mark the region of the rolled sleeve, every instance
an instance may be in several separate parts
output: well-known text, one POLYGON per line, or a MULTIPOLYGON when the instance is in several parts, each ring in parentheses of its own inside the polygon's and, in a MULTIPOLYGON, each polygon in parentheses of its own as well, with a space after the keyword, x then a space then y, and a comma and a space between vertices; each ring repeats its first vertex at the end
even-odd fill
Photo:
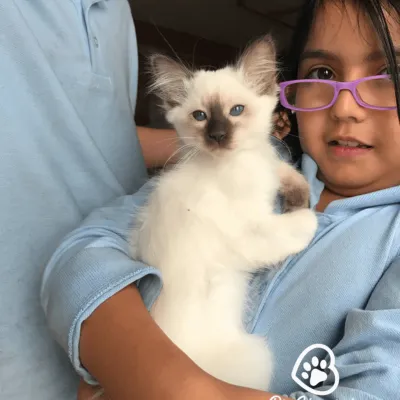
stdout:
POLYGON ((54 337, 67 352, 75 369, 87 382, 96 383, 87 371, 81 366, 79 354, 79 343, 82 323, 87 319, 96 308, 109 298, 130 284, 136 284, 147 307, 149 310, 161 291, 162 284, 160 272, 155 268, 133 260, 129 255, 129 237, 136 209, 145 202, 152 186, 150 181, 136 195, 121 197, 108 206, 97 210, 90 214, 83 224, 64 239, 46 267, 42 278, 41 299, 43 308, 45 312, 49 327, 54 337))

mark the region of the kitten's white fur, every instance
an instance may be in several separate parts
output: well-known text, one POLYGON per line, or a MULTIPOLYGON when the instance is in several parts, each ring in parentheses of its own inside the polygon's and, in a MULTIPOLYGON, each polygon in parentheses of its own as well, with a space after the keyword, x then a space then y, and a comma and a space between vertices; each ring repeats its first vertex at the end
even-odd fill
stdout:
POLYGON ((276 87, 271 74, 269 91, 260 94, 260 78, 258 74, 252 76, 246 64, 257 49, 260 53, 257 63, 249 63, 265 74, 265 65, 272 66, 271 43, 264 40, 252 46, 237 65, 214 71, 200 71, 193 74, 164 58, 158 65, 163 82, 156 82, 166 101, 179 99, 179 103, 166 107, 168 120, 174 125, 183 142, 194 147, 197 153, 160 177, 145 207, 140 211, 132 237, 132 256, 160 269, 163 280, 163 288, 150 313, 170 339, 208 373, 229 383, 264 390, 268 390, 273 362, 265 338, 246 333, 241 320, 246 304, 246 291, 250 274, 262 267, 270 266, 307 247, 315 232, 317 219, 311 210, 304 209, 280 215, 274 214, 274 204, 280 184, 278 172, 282 164, 268 139, 272 126, 271 117, 277 101, 276 87), (223 107, 224 113, 235 125, 231 148, 211 150, 206 146, 202 134, 205 122, 196 121, 190 114, 195 110, 208 110, 210 102, 216 99, 223 107), (229 116, 229 110, 236 104, 246 105, 242 116, 235 117, 229 116), (167 82, 173 99, 169 99, 167 82))

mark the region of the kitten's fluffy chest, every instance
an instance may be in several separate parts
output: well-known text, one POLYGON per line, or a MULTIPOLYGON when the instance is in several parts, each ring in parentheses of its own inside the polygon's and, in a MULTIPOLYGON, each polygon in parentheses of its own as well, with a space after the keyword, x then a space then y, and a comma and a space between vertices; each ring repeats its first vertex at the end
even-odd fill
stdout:
POLYGON ((270 213, 279 185, 276 169, 278 160, 269 149, 261 149, 257 151, 238 153, 214 162, 206 159, 199 158, 187 164, 183 168, 172 171, 165 185, 171 190, 175 191, 186 208, 199 215, 215 220, 232 211, 236 219, 242 216, 248 220, 252 214, 259 219, 261 209, 270 213))
POLYGON ((246 300, 247 285, 250 274, 256 267, 238 247, 245 242, 253 243, 253 234, 260 220, 270 216, 279 184, 276 169, 278 162, 274 152, 258 149, 250 152, 234 153, 214 163, 209 160, 196 159, 165 175, 157 194, 157 213, 149 213, 155 220, 154 231, 168 227, 164 234, 155 235, 163 239, 155 245, 149 257, 162 271, 164 287, 151 312, 153 317, 166 334, 205 371, 223 380, 251 387, 265 389, 269 379, 270 357, 264 340, 247 334, 242 324, 242 315, 246 300), (244 374, 242 368, 243 361, 247 367, 244 374))

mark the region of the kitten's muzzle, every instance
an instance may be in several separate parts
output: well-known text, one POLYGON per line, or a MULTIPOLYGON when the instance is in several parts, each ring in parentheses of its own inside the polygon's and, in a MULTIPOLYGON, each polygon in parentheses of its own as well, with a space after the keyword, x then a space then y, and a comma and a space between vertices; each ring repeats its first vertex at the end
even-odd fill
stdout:
POLYGON ((208 139, 217 143, 220 144, 223 142, 227 135, 228 134, 224 131, 213 131, 208 133, 208 139))

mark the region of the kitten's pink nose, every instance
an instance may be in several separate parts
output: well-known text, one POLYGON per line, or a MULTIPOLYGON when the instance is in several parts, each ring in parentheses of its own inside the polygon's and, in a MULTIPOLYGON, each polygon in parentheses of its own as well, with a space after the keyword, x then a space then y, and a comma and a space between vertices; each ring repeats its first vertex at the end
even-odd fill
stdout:
POLYGON ((225 132, 221 131, 213 132, 215 131, 208 133, 208 137, 212 140, 218 143, 221 143, 224 138, 225 138, 226 134, 225 132))

